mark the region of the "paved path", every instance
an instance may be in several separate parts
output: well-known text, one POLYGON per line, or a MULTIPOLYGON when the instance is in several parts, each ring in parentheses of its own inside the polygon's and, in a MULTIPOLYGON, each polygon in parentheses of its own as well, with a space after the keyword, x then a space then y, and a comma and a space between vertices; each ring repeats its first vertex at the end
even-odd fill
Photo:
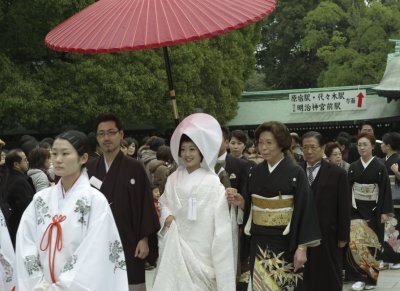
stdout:
MULTIPOLYGON (((400 291, 400 270, 385 270, 380 272, 378 280, 378 284, 374 291, 386 291, 393 290, 400 291)), ((345 284, 343 291, 347 291, 352 290, 351 288, 351 284, 345 284)))
MULTIPOLYGON (((400 291, 400 270, 384 270, 386 271, 381 271, 379 276, 378 283, 377 287, 372 290, 377 291, 400 291)), ((152 271, 146 271, 146 279, 147 291, 151 291, 151 287, 153 280, 154 274, 154 270, 150 270, 152 271)), ((351 284, 345 284, 343 291, 351 291, 351 284)), ((325 291, 322 288, 321 291, 325 291)))

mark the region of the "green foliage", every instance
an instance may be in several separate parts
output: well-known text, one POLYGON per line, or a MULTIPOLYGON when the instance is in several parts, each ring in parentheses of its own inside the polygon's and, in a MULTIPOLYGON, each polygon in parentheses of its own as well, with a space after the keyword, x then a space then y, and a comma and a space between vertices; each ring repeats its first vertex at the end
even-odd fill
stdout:
POLYGON ((376 1, 368 2, 360 0, 335 2, 323 1, 304 18, 305 28, 305 34, 301 42, 301 48, 305 51, 315 51, 318 58, 323 61, 325 68, 318 77, 318 86, 334 86, 364 84, 379 83, 385 68, 387 54, 393 50, 393 45, 388 42, 388 38, 400 38, 400 10, 398 5, 390 4, 386 5, 376 1))
MULTIPOLYGON (((0 131, 20 126, 42 132, 58 132, 72 127, 87 131, 92 130, 92 122, 98 113, 111 111, 120 115, 124 122, 136 126, 145 124, 161 129, 173 125, 172 107, 167 96, 168 86, 162 49, 147 50, 123 53, 84 55, 55 52, 46 48, 44 44, 44 37, 53 27, 92 2, 92 0, 14 0, 4 2, 0 15, 0 36, 4 45, 0 47, 0 117, 2 121, 0 131)), ((181 118, 193 112, 193 108, 198 108, 217 117, 220 122, 224 123, 234 117, 245 80, 253 73, 255 62, 254 49, 260 38, 260 24, 255 24, 219 37, 169 48, 179 113, 181 118)))
POLYGON ((278 2, 278 6, 274 13, 266 19, 262 32, 262 39, 257 54, 257 63, 265 75, 266 86, 270 89, 280 89, 301 88, 314 87, 319 73, 323 67, 321 62, 315 55, 315 51, 305 51, 300 49, 300 41, 304 34, 305 26, 303 20, 307 13, 317 5, 314 0, 283 0, 278 2))

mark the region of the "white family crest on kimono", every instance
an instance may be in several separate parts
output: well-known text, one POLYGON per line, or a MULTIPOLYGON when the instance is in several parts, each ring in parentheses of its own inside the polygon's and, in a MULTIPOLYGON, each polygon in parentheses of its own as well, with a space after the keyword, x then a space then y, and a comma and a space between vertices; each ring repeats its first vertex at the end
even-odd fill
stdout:
POLYGON ((160 255, 154 280, 153 291, 184 291, 223 290, 232 291, 236 290, 235 281, 234 258, 231 219, 228 205, 225 195, 225 189, 214 170, 214 168, 222 141, 222 132, 219 124, 212 116, 202 113, 197 113, 185 118, 178 126, 171 138, 171 153, 179 166, 177 170, 168 177, 164 193, 159 200, 161 216, 160 220, 162 227, 159 233, 159 245, 160 255), (187 135, 198 148, 203 157, 201 167, 189 173, 186 168, 184 162, 179 156, 179 144, 183 134, 187 135), (169 228, 163 227, 165 220, 170 214, 175 218, 169 228))
POLYGON ((6 224, 6 222, 3 214, 0 209, 0 291, 6 290, 8 291, 12 290, 15 286, 15 272, 14 268, 15 260, 15 256, 14 251, 9 234, 6 224))
POLYGON ((119 235, 110 209, 107 201, 103 194, 90 186, 87 176, 83 173, 70 190, 66 193, 64 198, 61 182, 54 186, 38 192, 22 217, 18 231, 16 247, 17 290, 22 291, 27 290, 71 290, 75 291, 86 290, 106 291, 111 290, 128 290, 128 285, 124 255, 119 235))

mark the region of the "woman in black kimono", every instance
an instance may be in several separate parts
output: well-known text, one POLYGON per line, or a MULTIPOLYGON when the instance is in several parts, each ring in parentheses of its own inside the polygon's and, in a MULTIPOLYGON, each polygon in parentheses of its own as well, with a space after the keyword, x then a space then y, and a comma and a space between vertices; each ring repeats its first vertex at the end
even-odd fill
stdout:
MULTIPOLYGON (((387 169, 390 181, 392 194, 393 204, 395 205, 400 203, 400 183, 398 167, 400 163, 400 156, 398 152, 400 151, 400 134, 396 132, 392 132, 390 133, 386 133, 383 137, 381 147, 382 151, 386 156, 383 160, 387 169)), ((385 225, 385 237, 384 241, 382 259, 385 263, 389 263, 389 267, 392 269, 400 269, 400 246, 399 231, 400 213, 399 208, 394 208, 395 216, 390 218, 385 225)))
POLYGON ((372 155, 372 151, 375 144, 375 137, 368 133, 361 133, 357 138, 357 147, 361 158, 351 164, 348 172, 350 185, 352 189, 352 203, 351 222, 350 239, 348 251, 346 255, 346 280, 358 281, 352 285, 352 290, 367 290, 371 289, 376 285, 379 274, 379 267, 378 256, 380 252, 384 237, 384 223, 388 220, 389 216, 393 211, 393 207, 389 179, 385 165, 377 158, 372 155))
POLYGON ((264 158, 263 162, 251 169, 249 180, 249 198, 245 206, 245 219, 247 219, 245 233, 251 236, 250 243, 250 266, 252 277, 252 290, 293 290, 300 285, 302 278, 302 268, 307 259, 306 254, 307 247, 319 245, 321 237, 311 191, 304 170, 299 167, 290 155, 291 139, 290 132, 284 124, 277 122, 268 122, 259 126, 255 132, 255 137, 260 153, 264 158))

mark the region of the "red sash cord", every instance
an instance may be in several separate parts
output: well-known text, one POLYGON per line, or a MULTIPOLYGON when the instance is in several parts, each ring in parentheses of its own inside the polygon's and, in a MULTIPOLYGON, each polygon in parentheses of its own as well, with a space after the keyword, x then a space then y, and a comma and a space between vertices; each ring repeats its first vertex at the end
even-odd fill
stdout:
POLYGON ((40 247, 41 251, 45 251, 49 248, 49 263, 50 273, 52 281, 52 283, 56 283, 56 281, 54 271, 55 264, 56 250, 61 251, 62 247, 62 231, 61 222, 63 222, 66 218, 66 216, 62 215, 54 215, 51 222, 46 229, 41 240, 40 247), (57 232, 56 235, 56 240, 54 249, 52 254, 52 236, 53 228, 55 227, 57 232), (47 243, 44 247, 43 244, 46 239, 47 243), (47 240, 46 238, 45 240, 46 236, 47 234, 47 240))

